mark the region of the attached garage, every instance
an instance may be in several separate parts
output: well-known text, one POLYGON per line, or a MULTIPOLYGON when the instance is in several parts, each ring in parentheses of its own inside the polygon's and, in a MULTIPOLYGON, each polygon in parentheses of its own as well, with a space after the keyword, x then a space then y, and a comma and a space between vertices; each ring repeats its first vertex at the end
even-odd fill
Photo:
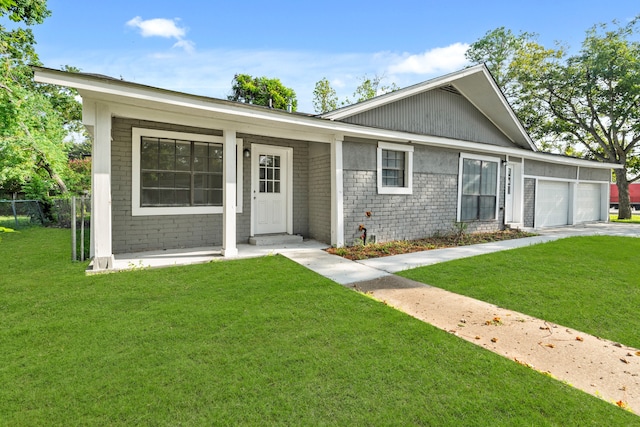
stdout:
POLYGON ((601 200, 602 185, 598 183, 579 183, 577 186, 576 221, 577 223, 602 220, 601 216, 602 198, 601 200))
POLYGON ((565 181, 549 181, 539 180, 537 189, 535 213, 535 228, 544 227, 565 225, 569 224, 570 192, 570 184, 565 181))

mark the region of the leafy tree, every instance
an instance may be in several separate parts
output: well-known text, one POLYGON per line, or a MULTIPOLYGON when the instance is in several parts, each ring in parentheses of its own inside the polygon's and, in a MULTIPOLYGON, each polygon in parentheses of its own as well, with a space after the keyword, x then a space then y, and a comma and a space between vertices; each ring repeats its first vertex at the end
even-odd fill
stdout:
POLYGON ((379 95, 385 94, 399 89, 399 87, 394 83, 388 86, 384 85, 380 85, 385 76, 374 75, 374 77, 370 78, 366 75, 360 78, 361 82, 357 87, 353 94, 355 101, 352 101, 348 98, 341 104, 348 105, 365 101, 379 95))
POLYGON ((292 89, 284 86, 279 79, 275 78, 259 77, 253 77, 247 74, 235 74, 232 84, 232 94, 228 96, 229 100, 248 103, 286 110, 291 106, 291 111, 296 111, 297 107, 297 101, 295 91, 292 89))
MULTIPOLYGON (((64 194, 69 190, 63 177, 69 174, 67 154, 71 144, 64 140, 68 132, 80 130, 81 105, 75 100, 75 92, 48 85, 35 84, 29 64, 40 64, 34 47, 35 42, 31 29, 20 27, 10 30, 0 25, 0 187, 11 192, 24 191, 29 197, 46 198, 52 189, 64 194)), ((52 13, 47 9, 45 0, 11 0, 0 3, 0 17, 6 16, 12 21, 29 25, 40 23, 52 13)))
POLYGON ((337 109, 338 105, 338 98, 335 90, 331 86, 327 78, 323 78, 315 84, 315 88, 313 93, 314 97, 313 99, 314 109, 317 113, 325 113, 337 109))
MULTIPOLYGON (((637 24, 637 19, 624 26, 617 26, 612 29, 604 24, 592 27, 587 33, 579 53, 570 56, 562 49, 547 49, 530 39, 522 40, 511 56, 503 62, 487 62, 493 75, 508 76, 502 82, 502 86, 511 86, 510 93, 517 94, 517 100, 512 99, 514 109, 532 136, 542 148, 558 150, 569 154, 619 165, 615 172, 620 198, 619 218, 624 219, 632 217, 628 194, 628 184, 639 179, 640 105, 640 43, 632 40, 637 24), (505 68, 510 72, 501 74, 505 68)), ((491 50, 492 39, 486 39, 487 50, 491 50)), ((496 51, 500 51, 504 44, 497 43, 496 51)))
POLYGON ((380 85, 385 76, 380 76, 376 75, 372 78, 365 75, 360 78, 361 83, 356 88, 353 94, 353 101, 347 97, 342 102, 338 102, 338 98, 335 91, 331 86, 328 80, 324 78, 316 83, 314 93, 314 107, 316 112, 323 113, 336 109, 338 105, 343 106, 347 106, 356 103, 363 102, 376 96, 398 90, 399 88, 394 82, 389 85, 380 85))

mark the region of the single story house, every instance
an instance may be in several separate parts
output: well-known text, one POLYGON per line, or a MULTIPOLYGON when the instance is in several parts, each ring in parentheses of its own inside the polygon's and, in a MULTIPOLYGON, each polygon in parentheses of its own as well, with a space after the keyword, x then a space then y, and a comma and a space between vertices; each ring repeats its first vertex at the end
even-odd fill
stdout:
POLYGON ((337 246, 350 245, 360 240, 362 225, 375 240, 413 239, 451 231, 455 223, 466 223, 469 231, 489 231, 512 227, 547 227, 608 220, 609 175, 614 165, 539 152, 485 66, 479 65, 321 115, 310 115, 176 92, 93 74, 71 73, 34 66, 36 81, 78 89, 83 101, 83 121, 93 138, 91 257, 94 270, 111 269, 114 254, 163 249, 221 246, 224 257, 237 256, 237 244, 259 236, 279 233, 302 236, 337 246))

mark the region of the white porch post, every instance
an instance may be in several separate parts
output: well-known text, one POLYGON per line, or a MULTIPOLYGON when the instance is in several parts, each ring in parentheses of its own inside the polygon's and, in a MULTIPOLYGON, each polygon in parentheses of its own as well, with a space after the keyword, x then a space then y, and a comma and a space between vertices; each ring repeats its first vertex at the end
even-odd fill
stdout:
POLYGON ((93 270, 99 270, 109 269, 113 267, 112 236, 112 215, 111 182, 111 112, 107 104, 95 103, 93 111, 94 115, 93 120, 92 174, 91 251, 93 255, 93 270))
MULTIPOLYGON (((222 255, 226 257, 233 257, 238 255, 236 243, 236 187, 237 183, 236 174, 236 134, 235 130, 224 129, 223 156, 223 236, 222 255)), ((242 161, 241 157, 238 161, 242 161)))
POLYGON ((336 247, 340 247, 344 246, 344 221, 343 192, 343 152, 342 148, 343 142, 342 137, 336 137, 331 144, 331 244, 336 247))

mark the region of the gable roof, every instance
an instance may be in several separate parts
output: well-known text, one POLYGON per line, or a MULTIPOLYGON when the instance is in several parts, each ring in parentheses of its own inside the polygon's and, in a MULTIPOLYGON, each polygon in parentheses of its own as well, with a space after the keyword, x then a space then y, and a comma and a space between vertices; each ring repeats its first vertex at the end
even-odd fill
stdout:
MULTIPOLYGON (((559 164, 610 169, 618 165, 605 163, 536 151, 534 146, 507 147, 457 140, 450 138, 356 125, 335 119, 335 113, 347 111, 357 114, 356 108, 375 108, 382 98, 384 104, 400 98, 408 96, 427 87, 436 88, 454 84, 453 80, 467 78, 462 85, 459 80, 455 82, 455 87, 466 89, 467 94, 474 92, 467 87, 472 85, 479 72, 475 67, 379 97, 320 116, 295 113, 258 106, 168 90, 122 80, 97 74, 69 72, 42 67, 32 66, 35 81, 77 89, 85 102, 89 100, 110 103, 121 106, 129 115, 133 111, 129 107, 137 106, 136 113, 148 107, 154 114, 161 112, 184 114, 208 120, 214 117, 219 125, 226 124, 242 132, 316 142, 330 143, 337 138, 351 137, 440 147, 518 157, 559 164)), ((490 75, 486 74, 478 80, 491 82, 490 75)), ((513 123, 519 124, 509 107, 513 123)), ((494 92, 501 94, 493 82, 494 92)), ((521 138, 527 136, 526 132, 522 129, 521 138)), ((484 104, 478 100, 475 106, 484 104)))
POLYGON ((486 66, 482 64, 472 67, 389 93, 349 106, 345 107, 320 115, 322 118, 339 121, 382 106, 388 105, 413 96, 439 88, 454 89, 467 99, 511 141, 519 147, 537 152, 537 148, 517 117, 486 66))

